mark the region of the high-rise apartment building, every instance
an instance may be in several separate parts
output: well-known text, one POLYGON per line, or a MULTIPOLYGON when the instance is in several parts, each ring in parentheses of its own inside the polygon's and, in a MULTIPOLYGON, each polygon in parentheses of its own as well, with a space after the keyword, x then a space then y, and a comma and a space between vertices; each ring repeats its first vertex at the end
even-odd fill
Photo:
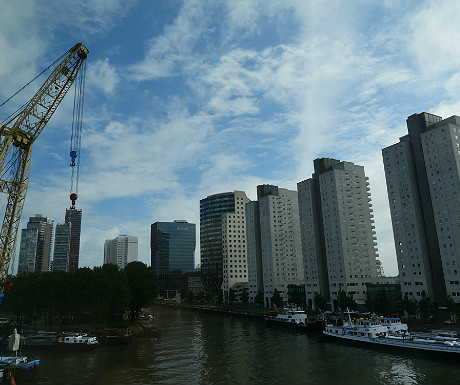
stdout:
POLYGON ((63 223, 61 222, 56 225, 55 233, 54 250, 52 269, 54 271, 60 270, 64 271, 68 271, 69 258, 71 235, 71 222, 63 223))
POLYGON ((66 223, 71 223, 70 246, 68 264, 68 271, 72 271, 78 269, 79 265, 79 260, 80 240, 81 230, 82 210, 71 207, 72 208, 66 209, 65 220, 66 223))
POLYGON ((299 204, 305 277, 305 289, 308 307, 314 307, 314 294, 321 294, 330 303, 333 311, 338 309, 337 295, 340 289, 352 295, 358 304, 364 304, 366 296, 366 283, 378 276, 377 258, 378 256, 368 178, 364 175, 364 167, 347 162, 326 158, 314 160, 314 173, 312 178, 298 183, 299 204))
POLYGON ((382 150, 393 229, 402 293, 420 300, 423 289, 440 307, 446 307, 448 296, 460 303, 460 139, 460 116, 453 116, 446 119, 428 113, 410 115, 407 120, 408 135, 401 137, 399 142, 382 150))
POLYGON ((168 295, 168 291, 181 291, 185 285, 185 274, 194 271, 195 263, 196 235, 196 225, 183 220, 176 220, 173 222, 156 222, 151 225, 151 265, 155 270, 158 277, 159 288, 161 295, 168 295))
POLYGON ((258 202, 249 202, 246 206, 249 281, 249 297, 252 302, 259 291, 263 293, 265 306, 270 307, 275 289, 279 292, 283 301, 288 302, 288 285, 304 285, 304 278, 298 202, 298 193, 272 185, 259 185, 257 188, 258 202))
POLYGON ((248 281, 246 249, 245 206, 249 201, 245 193, 241 191, 236 191, 212 195, 200 200, 200 233, 201 267, 203 285, 216 293, 223 289, 224 299, 228 298, 229 291, 236 283, 243 283, 248 281))
POLYGON ((41 214, 37 214, 33 217, 30 217, 27 224, 27 228, 22 230, 19 254, 18 267, 18 273, 24 272, 41 271, 49 271, 53 234, 54 220, 47 217, 41 214))
POLYGON ((109 263, 115 264, 121 269, 125 267, 128 263, 132 262, 137 261, 138 257, 138 237, 134 236, 121 235, 111 240, 106 240, 104 244, 104 264, 109 263))

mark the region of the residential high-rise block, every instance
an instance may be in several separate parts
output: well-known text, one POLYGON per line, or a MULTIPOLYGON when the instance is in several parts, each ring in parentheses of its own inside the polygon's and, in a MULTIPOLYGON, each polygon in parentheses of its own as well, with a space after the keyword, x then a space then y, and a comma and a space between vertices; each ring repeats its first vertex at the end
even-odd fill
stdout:
POLYGON ((399 142, 382 150, 398 265, 403 296, 407 294, 419 300, 423 289, 439 307, 446 307, 449 295, 456 303, 460 302, 460 142, 460 116, 453 116, 446 119, 427 113, 409 115, 407 121, 408 135, 401 137, 399 142))
POLYGON ((106 240, 104 244, 104 264, 109 263, 115 264, 121 269, 125 267, 128 263, 132 262, 137 261, 138 257, 138 236, 119 235, 119 236, 111 240, 106 240))
POLYGON ((270 307, 275 289, 279 292, 283 301, 288 302, 288 285, 304 285, 304 276, 301 244, 298 199, 297 191, 288 190, 272 185, 259 185, 257 188, 258 202, 249 202, 246 206, 249 282, 249 299, 253 302, 259 291, 263 293, 265 306, 270 307))
POLYGON ((235 284, 248 282, 246 249, 245 206, 249 201, 245 193, 241 191, 235 191, 212 195, 200 200, 200 233, 201 267, 203 285, 215 293, 223 289, 224 299, 228 298, 229 291, 235 284))
POLYGON ((352 295, 358 304, 364 304, 366 296, 366 283, 372 278, 377 278, 377 248, 368 179, 364 172, 364 167, 347 162, 326 158, 314 160, 314 173, 312 178, 298 183, 299 203, 305 276, 305 289, 308 307, 314 308, 314 296, 320 293, 331 305, 333 311, 338 309, 338 293, 340 289, 352 295))
POLYGON ((19 254, 18 267, 18 273, 24 272, 41 271, 49 271, 54 225, 54 220, 46 217, 41 214, 37 214, 33 217, 30 217, 27 226, 27 228, 22 230, 19 254))
POLYGON ((79 260, 80 240, 81 230, 82 210, 71 207, 72 208, 66 209, 65 220, 66 223, 71 223, 70 245, 68 265, 68 271, 72 271, 78 269, 79 265, 79 260))
POLYGON ((54 247, 54 253, 52 266, 52 270, 55 271, 57 270, 68 271, 69 257, 71 237, 71 222, 65 223, 59 223, 56 225, 54 247))
POLYGON ((166 297, 170 291, 179 292, 185 287, 185 274, 194 271, 195 265, 196 231, 196 225, 183 220, 176 220, 173 222, 156 222, 151 225, 151 265, 155 270, 158 277, 160 293, 166 297))

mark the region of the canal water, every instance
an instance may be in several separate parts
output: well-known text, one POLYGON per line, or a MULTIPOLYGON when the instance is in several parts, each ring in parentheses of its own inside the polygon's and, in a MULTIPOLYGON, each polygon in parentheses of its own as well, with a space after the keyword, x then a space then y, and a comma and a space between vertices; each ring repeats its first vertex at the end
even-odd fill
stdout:
POLYGON ((162 330, 161 338, 157 341, 149 339, 136 339, 127 346, 111 347, 100 346, 93 352, 68 353, 36 352, 40 359, 40 366, 37 384, 233 384, 345 384, 349 385, 396 384, 406 385, 429 384, 460 385, 460 360, 411 352, 389 351, 359 346, 350 346, 325 339, 320 332, 307 333, 288 330, 283 328, 266 326, 263 321, 218 314, 159 306, 152 309, 157 324, 162 330))

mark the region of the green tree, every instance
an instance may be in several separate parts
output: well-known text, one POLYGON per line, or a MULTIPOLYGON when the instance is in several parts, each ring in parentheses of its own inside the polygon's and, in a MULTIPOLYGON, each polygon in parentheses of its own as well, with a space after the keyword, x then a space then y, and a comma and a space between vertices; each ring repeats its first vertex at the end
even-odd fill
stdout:
POLYGON ((263 294, 261 290, 258 290, 258 291, 254 299, 254 301, 256 304, 257 305, 264 305, 264 298, 263 294))
POLYGON ((276 307, 280 308, 282 304, 282 301, 281 296, 279 291, 275 288, 272 298, 272 304, 278 306, 276 307))
POLYGON ((117 313, 123 312, 128 308, 130 301, 130 291, 127 276, 125 271, 119 269, 117 265, 113 264, 104 264, 103 266, 94 268, 95 280, 95 293, 96 305, 101 312, 105 328, 111 317, 117 313))
MULTIPOLYGON (((94 271, 88 267, 84 267, 64 274, 65 274, 65 286, 67 286, 67 298, 69 305, 69 309, 76 318, 77 326, 80 326, 80 322, 81 314, 85 311, 90 311, 94 312, 94 307, 93 303, 95 302, 94 296, 95 288, 94 271)), ((59 285, 63 286, 63 281, 61 281, 59 285)))
POLYGON ((235 296, 235 291, 234 289, 230 289, 229 292, 229 298, 228 298, 230 303, 233 303, 235 300, 236 294, 235 296))
POLYGON ((244 288, 241 296, 241 300, 244 305, 247 305, 249 300, 249 296, 248 289, 246 288, 244 288))
POLYGON ((293 291, 289 296, 289 302, 294 304, 297 306, 301 307, 305 307, 306 303, 306 301, 305 294, 299 291, 293 291))
POLYGON ((223 290, 218 290, 217 293, 217 302, 218 304, 222 304, 223 302, 223 298, 224 298, 223 294, 223 290))
POLYGON ((320 293, 316 293, 313 300, 314 303, 316 308, 321 312, 324 312, 326 309, 327 303, 325 297, 323 297, 320 293))
POLYGON ((430 318, 432 315, 434 311, 434 305, 431 301, 431 296, 428 296, 425 290, 424 289, 421 293, 421 298, 418 303, 418 310, 420 314, 422 320, 426 320, 430 318))
POLYGON ((126 275, 130 293, 129 311, 130 319, 136 318, 140 309, 150 301, 154 299, 158 296, 158 282, 156 273, 152 267, 148 267, 145 263, 139 261, 135 261, 127 264, 124 269, 126 275))
POLYGON ((369 311, 374 312, 380 315, 389 315, 391 312, 391 308, 389 300, 386 291, 382 288, 373 299, 367 290, 366 294, 366 298, 365 302, 366 306, 369 311))
POLYGON ((208 304, 212 303, 212 302, 214 298, 214 294, 212 290, 213 289, 208 288, 206 292, 206 300, 208 303, 208 304))
POLYGON ((358 306, 357 305, 356 301, 353 299, 353 295, 352 294, 348 294, 343 290, 340 288, 337 295, 338 299, 338 305, 343 313, 347 308, 351 310, 356 310, 358 306))
POLYGON ((460 311, 460 304, 455 302, 451 296, 450 295, 448 296, 447 307, 450 314, 451 319, 455 321, 456 320, 456 316, 460 311))
POLYGON ((402 305, 403 310, 404 310, 410 315, 414 315, 417 313, 418 305, 418 301, 414 298, 413 297, 409 298, 408 293, 406 292, 403 298, 402 305))

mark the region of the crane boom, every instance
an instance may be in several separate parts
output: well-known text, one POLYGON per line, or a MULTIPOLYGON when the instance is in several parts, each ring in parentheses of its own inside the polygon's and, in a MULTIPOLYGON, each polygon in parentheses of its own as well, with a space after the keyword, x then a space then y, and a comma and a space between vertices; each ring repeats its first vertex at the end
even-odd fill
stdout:
POLYGON ((6 280, 13 253, 20 220, 28 186, 31 160, 32 145, 46 125, 75 80, 80 69, 89 52, 80 42, 69 50, 64 58, 55 68, 34 96, 19 113, 0 127, 0 192, 8 194, 8 199, 2 226, 0 230, 0 292, 3 292, 3 284, 6 280))

